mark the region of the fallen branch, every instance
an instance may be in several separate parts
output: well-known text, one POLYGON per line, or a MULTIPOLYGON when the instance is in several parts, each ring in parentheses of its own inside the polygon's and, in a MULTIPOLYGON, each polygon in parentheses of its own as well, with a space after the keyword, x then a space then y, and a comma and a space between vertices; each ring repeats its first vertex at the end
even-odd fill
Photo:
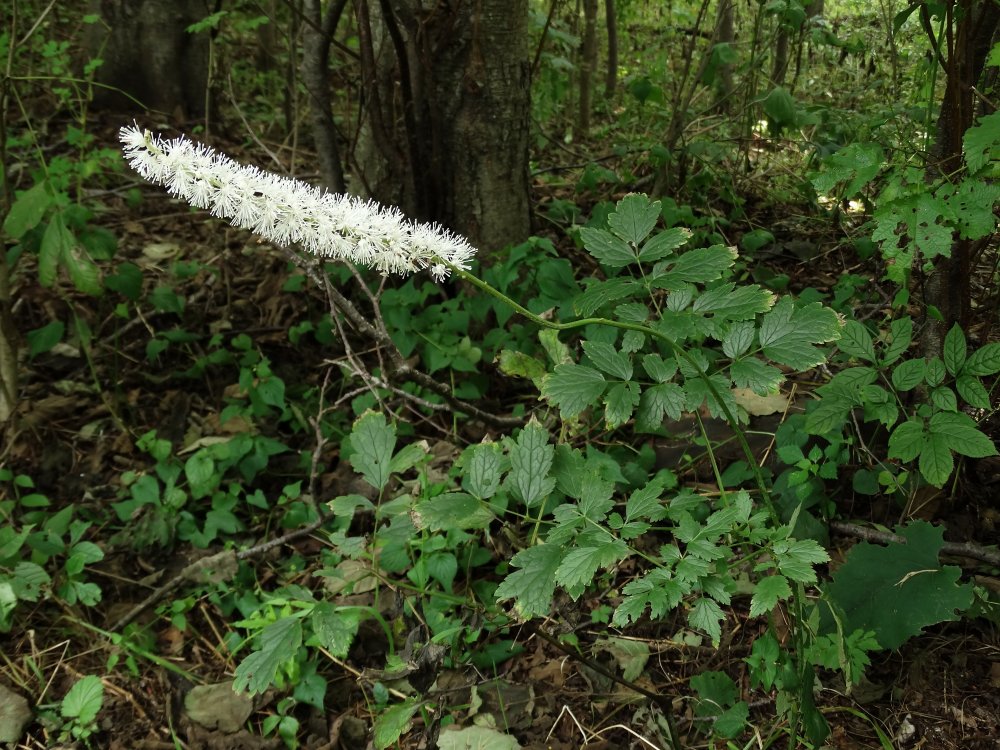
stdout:
MULTIPOLYGON (((950 542, 944 542, 940 550, 941 553, 977 560, 1000 567, 1000 550, 994 547, 985 547, 969 542, 958 543, 950 542)), ((831 529, 870 542, 875 542, 884 544, 893 543, 908 543, 905 538, 895 534, 843 521, 833 521, 829 523, 831 529)))

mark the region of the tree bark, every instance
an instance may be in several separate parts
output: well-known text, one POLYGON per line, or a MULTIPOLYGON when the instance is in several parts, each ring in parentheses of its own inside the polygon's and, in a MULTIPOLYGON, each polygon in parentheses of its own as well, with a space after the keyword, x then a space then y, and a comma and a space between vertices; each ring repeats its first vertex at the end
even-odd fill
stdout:
MULTIPOLYGON (((715 44, 733 44, 735 40, 735 31, 734 4, 733 0, 720 0, 717 13, 715 44)), ((735 88, 733 78, 733 65, 729 63, 719 64, 716 81, 716 95, 715 108, 717 112, 724 113, 728 111, 731 98, 735 88)))
POLYGON ((209 79, 209 38, 206 33, 190 34, 185 29, 211 13, 204 0, 92 0, 91 6, 111 28, 104 39, 99 36, 105 32, 103 26, 94 23, 90 45, 95 54, 105 40, 106 44, 101 54, 104 64, 97 70, 97 81, 127 94, 123 94, 103 86, 95 88, 94 105, 102 108, 135 110, 135 105, 129 96, 141 102, 147 107, 174 115, 182 119, 205 117, 206 90, 209 79))
MULTIPOLYGON (((935 182, 945 176, 959 177, 963 168, 963 135, 974 124, 976 113, 976 99, 974 88, 983 72, 986 58, 1000 23, 1000 6, 992 0, 953 0, 949 7, 949 19, 954 19, 947 35, 947 50, 939 50, 939 59, 945 54, 946 83, 937 125, 936 137, 926 172, 928 182, 935 182)), ((955 323, 967 326, 971 309, 969 281, 971 266, 971 241, 955 237, 951 250, 951 257, 935 259, 934 270, 925 282, 925 301, 940 311, 944 321, 928 319, 922 342, 925 356, 940 355, 945 332, 955 323)))
POLYGON ((615 6, 615 0, 605 0, 605 14, 607 33, 607 40, 608 52, 604 97, 610 99, 614 97, 617 85, 618 71, 618 45, 617 16, 615 6))
POLYGON ((579 106, 577 124, 577 129, 581 137, 585 137, 590 128, 593 83, 594 75, 597 65, 597 50, 596 25, 598 6, 598 0, 583 0, 584 20, 584 32, 581 46, 579 88, 579 106))
POLYGON ((303 29, 302 79, 309 96, 313 140, 324 185, 333 192, 342 193, 346 191, 343 167, 337 140, 337 132, 332 113, 329 76, 329 55, 332 38, 348 0, 336 0, 328 8, 326 14, 322 14, 320 0, 303 0, 303 11, 305 19, 303 29))
POLYGON ((482 250, 493 250, 524 240, 530 232, 528 157, 529 73, 527 42, 527 0, 479 0, 457 3, 440 0, 354 0, 358 19, 364 100, 363 123, 355 158, 359 168, 359 190, 380 201, 398 205, 408 214, 423 221, 436 221, 462 234, 482 250))

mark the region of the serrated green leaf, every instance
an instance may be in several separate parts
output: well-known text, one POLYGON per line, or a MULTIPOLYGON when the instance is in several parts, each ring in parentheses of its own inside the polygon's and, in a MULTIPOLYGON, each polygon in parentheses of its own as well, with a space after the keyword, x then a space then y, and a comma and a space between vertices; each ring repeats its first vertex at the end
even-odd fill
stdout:
POLYGON ((875 353, 873 339, 865 326, 854 320, 847 320, 837 345, 840 350, 849 355, 874 363, 875 359, 875 353))
POLYGON ((885 161, 884 154, 880 146, 873 143, 852 143, 823 160, 823 171, 812 178, 812 184, 818 193, 827 194, 840 183, 845 187, 839 192, 837 197, 853 197, 869 182, 877 176, 885 161))
POLYGON ((393 455, 390 461, 389 469, 390 473, 399 474, 405 473, 423 461, 428 454, 429 447, 426 441, 416 441, 405 446, 393 455))
POLYGON ((544 363, 533 357, 518 351, 504 349, 498 354, 497 363, 500 371, 507 376, 530 379, 535 386, 539 387, 547 371, 544 363))
POLYGON ((50 287, 55 283, 58 273, 59 264, 65 260, 76 243, 75 238, 66 226, 64 221, 62 212, 55 212, 50 220, 43 234, 39 251, 38 267, 39 281, 44 287, 50 287))
MULTIPOLYGON (((943 530, 921 521, 895 530, 906 539, 905 545, 893 542, 884 547, 862 542, 851 548, 844 563, 833 573, 833 580, 824 587, 824 596, 833 603, 842 616, 842 632, 873 631, 881 648, 896 649, 927 626, 943 621, 959 619, 957 613, 966 610, 972 602, 973 593, 971 584, 957 584, 963 571, 956 566, 941 566, 938 557, 943 541, 943 530)), ((828 632, 834 630, 832 621, 827 627, 828 632)))
POLYGON ((552 544, 541 544, 523 550, 512 557, 511 564, 520 569, 508 575, 496 590, 496 601, 513 599, 517 609, 522 617, 546 616, 549 612, 555 587, 555 575, 563 556, 561 548, 552 544))
POLYGON ((38 183, 18 196, 12 205, 3 223, 3 229, 12 239, 19 240, 30 230, 37 226, 41 221, 49 207, 53 204, 53 199, 49 192, 47 182, 43 181, 38 183))
POLYGON ((757 394, 763 396, 773 393, 783 381, 784 377, 781 371, 754 357, 750 357, 736 361, 731 364, 729 373, 734 385, 738 388, 749 388, 757 394))
POLYGON ((548 432, 533 418, 522 430, 510 451, 511 470, 506 481, 506 485, 516 499, 527 506, 531 507, 544 501, 552 491, 555 485, 555 479, 549 476, 554 454, 554 448, 548 441, 548 432))
POLYGON ((967 375, 978 376, 992 375, 1000 371, 1000 343, 993 342, 985 345, 974 351, 967 359, 962 372, 967 375))
POLYGON ((262 628, 258 636, 258 650, 252 653, 239 664, 235 672, 233 688, 236 692, 246 692, 253 695, 266 691, 271 685, 279 667, 294 656, 302 642, 302 623, 297 617, 284 617, 262 628))
POLYGON ((632 364, 628 357, 617 351, 611 344, 597 341, 584 341, 582 347, 587 356, 598 369, 607 374, 625 381, 631 380, 632 375, 632 364))
POLYGON ((926 361, 922 359, 905 360, 895 367, 892 373, 891 380, 894 388, 899 391, 909 391, 921 384, 924 380, 926 375, 926 361))
POLYGON ((941 436, 944 440, 947 447, 961 455, 977 458, 996 455, 997 451, 993 441, 981 431, 975 421, 966 414, 959 412, 940 412, 933 415, 929 421, 928 428, 930 434, 941 436))
POLYGON ((493 512, 482 501, 466 493, 448 492, 417 503, 412 512, 414 523, 420 528, 426 528, 432 531, 479 529, 487 528, 494 518, 493 512))
POLYGON ((923 192, 894 201, 880 203, 873 215, 876 227, 872 235, 873 241, 880 242, 884 256, 889 260, 888 273, 889 279, 903 283, 912 264, 915 254, 919 254, 924 261, 940 256, 950 257, 953 231, 945 222, 950 214, 950 210, 945 201, 923 192), (904 237, 908 240, 907 244, 902 244, 904 237))
POLYGON ((664 482, 657 480, 652 480, 642 488, 635 490, 630 496, 626 503, 626 513, 625 518, 626 522, 643 519, 654 523, 667 517, 667 509, 661 501, 661 496, 664 490, 664 482))
POLYGON ((319 640, 320 644, 335 657, 341 659, 347 658, 348 653, 356 637, 361 618, 361 612, 356 608, 346 608, 338 607, 330 602, 318 602, 309 615, 309 619, 315 638, 319 640))
POLYGON ((464 464, 465 470, 462 476, 462 486, 471 494, 480 499, 485 500, 491 498, 497 491, 501 476, 501 460, 502 450, 499 444, 487 442, 466 448, 462 457, 467 459, 464 464))
POLYGON ((945 184, 939 191, 939 195, 945 199, 954 218, 961 239, 977 240, 994 233, 997 227, 997 220, 993 207, 1000 198, 1000 187, 967 177, 956 186, 945 184))
POLYGON ((685 395, 683 389, 676 383, 666 383, 647 388, 641 393, 637 417, 637 426, 641 429, 648 431, 654 431, 661 427, 664 415, 672 419, 679 419, 685 405, 685 395))
POLYGON ((396 441, 395 426, 386 424, 384 414, 368 411, 355 421, 349 438, 351 453, 349 460, 356 471, 362 474, 365 480, 379 491, 384 488, 390 476, 390 465, 396 441))
POLYGON ((586 250, 596 259, 605 266, 614 268, 627 266, 637 260, 636 254, 628 243, 607 231, 585 227, 579 230, 586 250))
POLYGON ((606 389, 607 382, 601 373, 590 367, 574 364, 558 365, 544 381, 542 387, 542 396, 559 408, 563 418, 572 418, 596 402, 606 389))
POLYGON ((721 623, 725 619, 725 615, 719 605, 711 599, 703 597, 696 600, 688 614, 688 622, 692 627, 703 631, 708 634, 714 647, 718 647, 721 639, 721 623))
POLYGON ((606 304, 629 297, 643 290, 640 283, 630 278, 616 278, 603 281, 594 281, 587 287, 585 291, 575 298, 573 304, 575 312, 579 315, 589 317, 606 304))
POLYGON ((747 320, 770 309, 774 305, 775 296, 757 285, 746 285, 738 287, 730 281, 705 292, 694 301, 692 308, 693 312, 701 314, 712 314, 724 319, 735 320, 747 320))
POLYGON ((946 334, 943 345, 943 356, 945 367, 950 375, 955 376, 962 370, 966 360, 967 349, 965 335, 960 325, 956 324, 946 334))
POLYGON ((991 406, 989 395, 986 389, 978 378, 968 375, 960 375, 956 380, 955 385, 958 392, 965 402, 976 408, 989 410, 991 406))
POLYGON ((809 539, 801 540, 787 540, 774 543, 773 551, 780 572, 792 581, 811 584, 817 581, 814 565, 830 561, 829 555, 815 540, 809 539))
POLYGON ((617 428, 629 420, 640 400, 640 390, 638 384, 630 381, 613 385, 605 395, 605 420, 609 429, 617 428))
POLYGON ((391 706, 383 711, 376 719, 373 730, 373 744, 377 750, 384 750, 397 742, 402 735, 409 730, 414 715, 420 707, 421 703, 413 698, 402 703, 391 706))
POLYGON ((825 360, 825 356, 815 345, 836 340, 840 334, 840 321, 833 311, 817 303, 796 308, 791 298, 785 296, 761 319, 758 335, 758 339, 766 356, 778 363, 800 370, 808 369, 825 360))
POLYGON ((897 458, 905 462, 913 461, 920 453, 926 438, 925 426, 922 420, 915 418, 911 419, 897 426, 890 437, 888 447, 888 457, 897 458))
POLYGON ((649 377, 659 383, 664 383, 670 380, 677 373, 677 366, 676 361, 672 359, 665 361, 660 355, 651 353, 644 356, 642 362, 643 367, 649 377))
POLYGON ((720 278, 733 264, 737 256, 736 249, 719 245, 706 248, 700 248, 688 251, 677 258, 668 272, 652 279, 652 286, 668 288, 678 281, 704 284, 720 278), (669 280, 669 286, 660 283, 660 278, 669 280))
POLYGON ((578 547, 566 554, 556 570, 555 577, 557 583, 566 589, 575 600, 588 584, 592 583, 598 569, 610 567, 628 555, 628 547, 620 540, 616 539, 597 547, 578 547))
POLYGON ((72 243, 66 250, 62 259, 69 275, 77 290, 92 296, 100 296, 103 292, 103 287, 100 270, 90 257, 84 247, 78 242, 74 235, 72 243))
POLYGON ((74 719, 78 725, 86 727, 93 724, 103 705, 104 687, 100 678, 94 675, 87 675, 76 681, 64 697, 61 704, 60 713, 63 718, 74 719))
POLYGON ((755 324, 751 321, 740 321, 733 324, 722 340, 722 348, 725 355, 731 359, 735 359, 743 355, 750 347, 753 343, 756 331, 755 324))
POLYGON ((792 593, 788 580, 784 575, 772 575, 759 580, 754 589, 749 614, 751 618, 760 616, 769 612, 775 607, 777 603, 790 598, 792 593))
POLYGON ((538 338, 539 342, 546 353, 552 365, 557 365, 571 363, 573 359, 568 346, 560 340, 558 331, 550 329, 541 329, 538 334, 538 338))
MULTIPOLYGON (((633 330, 629 330, 624 333, 621 348, 622 353, 626 355, 640 351, 645 347, 646 339, 646 335, 641 332, 633 330)), ((620 314, 618 319, 624 319, 620 314)), ((625 305, 620 307, 626 307, 625 305)))
POLYGON ((647 263, 657 261, 667 257, 689 240, 692 235, 691 229, 676 227, 658 233, 649 238, 642 247, 639 253, 639 260, 647 263))
POLYGON ((617 203, 615 211, 608 216, 608 224, 611 229, 618 237, 635 246, 640 245, 654 228, 659 217, 661 205, 659 201, 650 202, 649 198, 642 194, 628 194, 617 203))

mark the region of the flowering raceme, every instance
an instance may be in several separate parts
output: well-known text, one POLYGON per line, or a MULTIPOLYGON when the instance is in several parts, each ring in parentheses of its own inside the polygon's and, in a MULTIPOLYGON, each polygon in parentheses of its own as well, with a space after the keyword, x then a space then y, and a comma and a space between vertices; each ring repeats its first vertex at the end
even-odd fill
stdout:
POLYGON ((467 270, 475 250, 466 240, 437 225, 420 224, 406 219, 398 210, 346 195, 329 193, 308 184, 235 162, 224 154, 182 137, 168 141, 135 126, 121 128, 119 135, 127 161, 146 180, 166 187, 169 192, 194 205, 284 247, 295 244, 316 255, 372 267, 384 274, 393 273, 405 275, 430 266, 432 275, 439 281, 448 276, 450 264, 467 270))

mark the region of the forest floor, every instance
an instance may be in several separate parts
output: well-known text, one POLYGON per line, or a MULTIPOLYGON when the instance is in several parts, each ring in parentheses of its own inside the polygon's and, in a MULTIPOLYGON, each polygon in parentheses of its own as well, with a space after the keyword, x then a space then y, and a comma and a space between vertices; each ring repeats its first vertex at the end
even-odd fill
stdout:
MULTIPOLYGON (((149 284, 166 283, 185 301, 182 313, 152 312, 125 320, 114 316, 111 301, 77 295, 65 279, 45 290, 26 272, 18 285, 17 323, 24 332, 76 311, 94 334, 91 348, 65 343, 25 365, 20 428, 0 459, 11 471, 30 475, 55 510, 71 503, 82 518, 107 519, 109 505, 120 497, 122 473, 149 471, 150 458, 135 448, 136 437, 151 429, 180 446, 190 434, 218 431, 222 396, 234 387, 231 371, 208 370, 196 377, 180 377, 202 345, 199 339, 174 346, 153 361, 145 356, 153 329, 250 335, 288 382, 319 386, 332 353, 314 342, 291 346, 288 328, 323 312, 323 299, 309 291, 281 292, 290 274, 284 257, 245 234, 188 209, 158 190, 145 189, 138 207, 112 196, 99 223, 119 237, 118 256, 141 266, 149 284), (170 274, 175 260, 193 263, 186 279, 170 274)), ((440 671, 426 688, 461 721, 500 720, 526 749, 662 747, 664 716, 669 711, 686 748, 713 747, 692 707, 688 678, 709 669, 724 670, 742 686, 758 734, 745 747, 758 747, 776 726, 775 696, 750 689, 744 660, 761 627, 737 601, 718 650, 684 638, 682 621, 640 625, 625 636, 645 643, 651 656, 631 682, 660 697, 655 702, 611 678, 628 659, 628 650, 588 616, 602 601, 558 602, 558 617, 508 632, 522 651, 489 675, 464 665, 440 671), (583 658, 561 650, 554 637, 573 630, 583 658)), ((193 685, 188 675, 209 684, 232 679, 234 659, 221 644, 228 624, 208 596, 200 593, 185 612, 187 628, 152 606, 138 619, 160 664, 115 642, 109 633, 121 616, 205 551, 183 544, 161 549, 133 549, 126 539, 101 535, 105 559, 87 569, 104 593, 97 607, 43 605, 16 614, 14 629, 0 638, 0 681, 47 704, 63 694, 81 674, 102 675, 106 702, 90 746, 121 750, 284 748, 278 737, 261 738, 259 730, 283 696, 272 690, 255 702, 248 722, 230 732, 192 722, 184 700, 193 685)), ((875 727, 897 748, 980 750, 1000 748, 1000 635, 995 624, 973 620, 936 626, 895 652, 875 653, 865 681, 849 693, 830 675, 820 674, 819 704, 833 729, 826 746, 839 749, 883 747, 875 727)), ((328 662, 326 712, 298 706, 300 748, 352 750, 365 747, 372 716, 366 673, 384 666, 384 636, 363 627, 348 660, 328 662)), ((994 544, 1000 485, 984 472, 970 472, 953 497, 937 501, 921 516, 947 528, 946 539, 994 544)), ((846 270, 838 252, 820 252, 806 260, 786 253, 768 260, 775 270, 791 275, 793 289, 836 278, 846 270)), ((841 509, 848 518, 894 526, 900 509, 886 502, 841 509)), ((271 554, 312 559, 326 540, 320 532, 291 542, 271 554)), ((61 746, 51 729, 36 721, 16 747, 31 750, 61 746)), ((329 496, 343 475, 333 449, 322 459, 330 468, 319 482, 329 496)), ((437 747, 419 717, 403 748, 437 747)), ((246 531, 246 545, 267 540, 275 531, 257 527, 246 531)), ((831 553, 836 560, 856 540, 835 536, 831 553)), ((306 450, 310 435, 284 436, 306 450)), ((957 558, 970 577, 984 572, 957 558)), ((260 581, 273 558, 259 560, 260 581)))

